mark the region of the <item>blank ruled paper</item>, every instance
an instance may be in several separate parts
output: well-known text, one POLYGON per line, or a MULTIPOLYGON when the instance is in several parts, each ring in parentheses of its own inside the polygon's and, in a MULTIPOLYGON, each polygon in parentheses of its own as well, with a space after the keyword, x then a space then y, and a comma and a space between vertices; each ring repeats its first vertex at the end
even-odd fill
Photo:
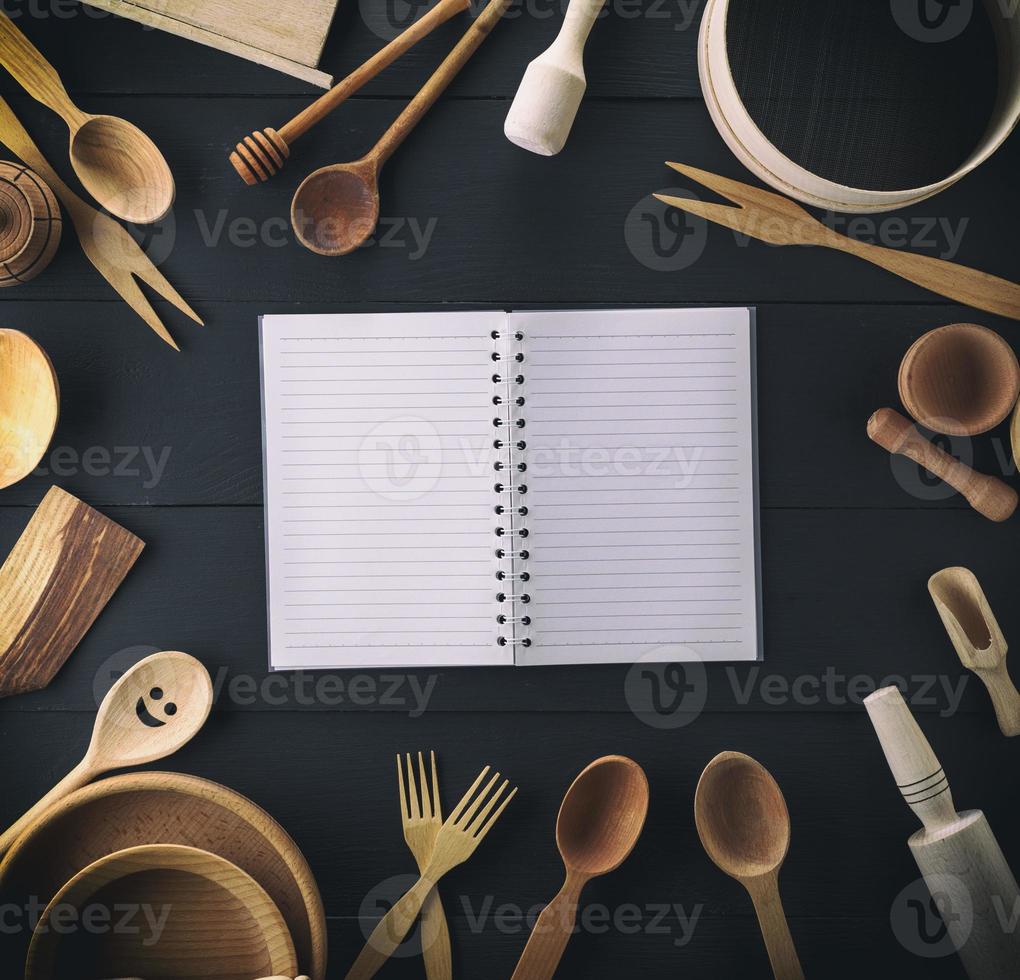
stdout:
POLYGON ((506 315, 500 312, 321 316, 266 316, 262 321, 266 520, 271 666, 276 669, 356 666, 512 664, 513 649, 498 647, 494 526, 493 331, 506 331, 506 315))
POLYGON ((264 317, 262 327, 267 566, 271 666, 275 669, 337 667, 573 664, 679 660, 732 661, 759 659, 761 626, 755 433, 754 341, 751 310, 720 309, 513 313, 448 313, 264 317))
POLYGON ((754 425, 753 336, 750 311, 742 309, 516 313, 510 325, 524 334, 528 539, 529 647, 518 649, 518 664, 626 662, 641 660, 753 660, 759 657, 758 547, 754 425))

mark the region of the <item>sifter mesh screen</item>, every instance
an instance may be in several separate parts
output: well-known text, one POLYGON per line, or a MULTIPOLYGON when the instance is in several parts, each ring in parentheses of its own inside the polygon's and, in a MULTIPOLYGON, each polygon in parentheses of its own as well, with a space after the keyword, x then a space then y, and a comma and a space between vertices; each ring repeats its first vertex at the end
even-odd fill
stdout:
POLYGON ((998 89, 998 57, 993 27, 981 0, 907 0, 906 10, 917 4, 918 29, 909 33, 896 22, 891 8, 901 0, 731 0, 727 26, 727 46, 734 82, 748 112, 767 138, 786 156, 814 174, 845 185, 870 190, 902 190, 924 186, 950 176, 977 146, 991 117, 998 89), (934 16, 929 24, 971 2, 974 6, 964 28, 953 37, 937 40, 921 26, 921 13, 934 16))

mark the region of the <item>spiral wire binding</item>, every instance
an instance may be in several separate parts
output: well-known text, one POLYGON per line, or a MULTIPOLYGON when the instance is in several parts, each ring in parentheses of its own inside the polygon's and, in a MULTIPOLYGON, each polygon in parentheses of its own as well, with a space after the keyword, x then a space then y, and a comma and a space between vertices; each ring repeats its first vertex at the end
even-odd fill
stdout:
POLYGON ((526 586, 531 576, 527 566, 530 553, 528 546, 527 507, 525 415, 524 336, 521 332, 493 331, 494 388, 493 405, 497 408, 492 422, 496 433, 493 444, 496 451, 494 491, 499 499, 494 510, 499 520, 495 528, 497 569, 495 573, 497 584, 496 601, 505 609, 496 616, 498 646, 530 647, 533 642, 528 634, 532 619, 523 609, 532 600, 526 586))

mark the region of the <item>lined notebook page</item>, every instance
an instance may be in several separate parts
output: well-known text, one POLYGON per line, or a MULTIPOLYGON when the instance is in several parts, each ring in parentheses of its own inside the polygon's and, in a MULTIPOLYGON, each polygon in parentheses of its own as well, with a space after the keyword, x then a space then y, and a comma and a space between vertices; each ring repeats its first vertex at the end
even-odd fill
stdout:
POLYGON ((731 309, 532 313, 512 314, 510 328, 524 332, 527 450, 530 647, 517 647, 518 664, 629 662, 639 660, 754 660, 759 656, 758 553, 751 312, 731 309))
POLYGON ((494 549, 493 330, 505 331, 506 315, 498 312, 316 316, 266 316, 262 321, 263 394, 268 593, 271 667, 278 669, 355 666, 512 664, 512 648, 497 647, 496 562, 494 549))

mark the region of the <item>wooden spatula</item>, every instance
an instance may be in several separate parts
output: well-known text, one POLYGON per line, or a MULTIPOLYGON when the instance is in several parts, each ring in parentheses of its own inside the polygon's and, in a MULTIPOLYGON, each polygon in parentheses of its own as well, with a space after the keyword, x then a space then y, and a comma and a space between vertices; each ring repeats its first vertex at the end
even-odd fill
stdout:
POLYGON ((67 660, 135 562, 145 545, 140 539, 68 493, 53 486, 44 499, 0 570, 0 698, 45 688, 67 660))
POLYGON ((974 672, 985 685, 990 695, 1001 731, 1008 737, 1020 735, 1020 695, 1011 679, 1006 665, 1007 643, 978 580, 971 570, 961 567, 951 567, 936 573, 929 581, 929 592, 962 664, 974 672))
POLYGON ((670 167, 732 201, 737 207, 656 194, 656 198, 674 207, 773 245, 810 245, 827 247, 859 257, 935 293, 981 310, 1020 320, 1020 285, 970 268, 943 260, 887 248, 849 238, 825 226, 801 206, 781 195, 678 163, 666 163, 670 167))

